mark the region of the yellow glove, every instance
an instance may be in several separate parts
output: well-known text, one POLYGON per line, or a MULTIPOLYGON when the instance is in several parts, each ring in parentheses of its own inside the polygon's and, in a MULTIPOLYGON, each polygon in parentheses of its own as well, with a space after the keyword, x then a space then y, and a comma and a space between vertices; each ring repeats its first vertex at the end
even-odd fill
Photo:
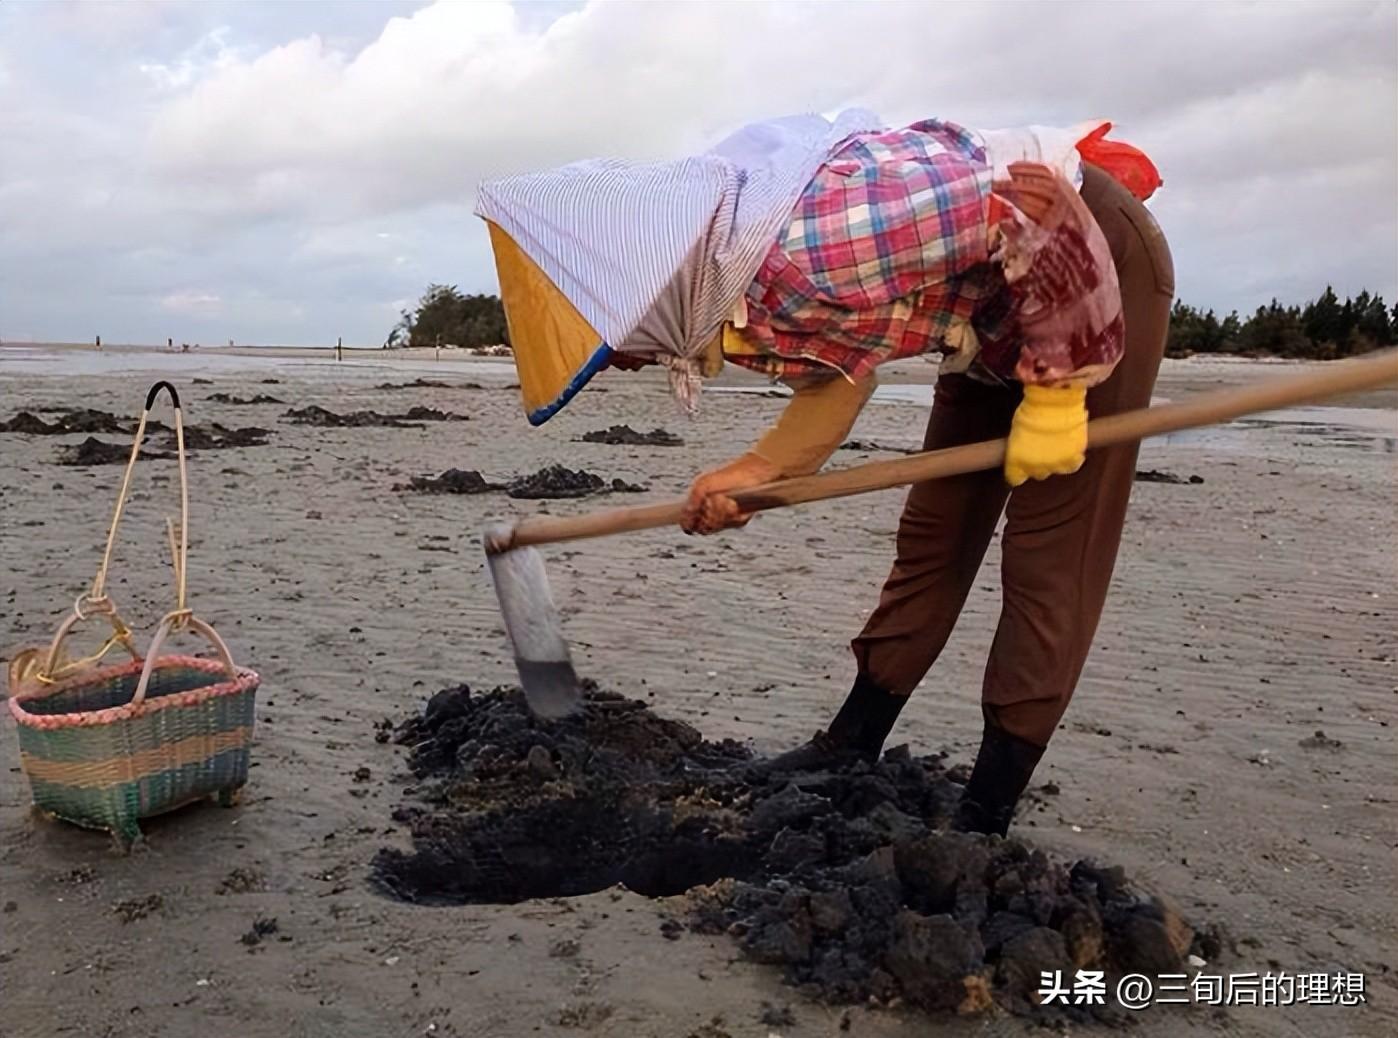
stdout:
POLYGON ((1021 403, 1014 414, 1007 444, 1004 471, 1007 482, 1012 486, 1019 486, 1028 479, 1040 480, 1052 475, 1076 472, 1083 464, 1087 442, 1086 388, 1078 386, 1054 387, 1026 385, 1021 403))

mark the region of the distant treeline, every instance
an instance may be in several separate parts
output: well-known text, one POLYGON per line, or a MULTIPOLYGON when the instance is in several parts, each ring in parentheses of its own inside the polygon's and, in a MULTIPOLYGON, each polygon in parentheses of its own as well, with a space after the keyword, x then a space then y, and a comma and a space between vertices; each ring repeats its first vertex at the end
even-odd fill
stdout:
POLYGON ((449 346, 476 348, 508 344, 508 329, 502 304, 498 296, 485 294, 463 294, 454 286, 431 284, 413 309, 402 311, 398 324, 393 328, 384 344, 385 348, 416 346, 449 346))
POLYGON ((1186 357, 1196 354, 1229 354, 1306 359, 1334 359, 1347 357, 1394 345, 1398 324, 1398 304, 1390 309, 1382 298, 1364 291, 1342 302, 1329 285, 1319 298, 1301 306, 1284 306, 1275 299, 1244 319, 1235 311, 1220 319, 1213 310, 1203 311, 1178 301, 1172 309, 1166 354, 1171 357, 1186 357))
MULTIPOLYGON (((1235 310, 1221 318, 1212 310, 1202 311, 1183 302, 1174 303, 1167 342, 1167 355, 1176 358, 1200 354, 1228 354, 1306 359, 1333 359, 1347 357, 1394 345, 1398 334, 1398 304, 1390 308, 1383 298, 1365 291, 1341 301, 1329 285, 1320 297, 1303 305, 1284 306, 1275 299, 1244 319, 1235 310)), ((440 345, 474 348, 509 344, 508 331, 501 299, 491 294, 462 294, 454 285, 431 284, 413 310, 405 310, 384 344, 385 348, 440 345)))

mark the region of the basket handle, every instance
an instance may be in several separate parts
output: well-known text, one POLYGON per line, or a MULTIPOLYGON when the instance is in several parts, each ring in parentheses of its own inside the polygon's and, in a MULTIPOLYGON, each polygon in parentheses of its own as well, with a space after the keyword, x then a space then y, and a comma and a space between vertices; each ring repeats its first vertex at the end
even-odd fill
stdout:
POLYGON ((39 682, 50 683, 59 679, 66 674, 101 660, 113 647, 119 644, 127 650, 134 661, 141 658, 132 640, 132 633, 110 600, 105 597, 99 600, 79 598, 69 615, 58 628, 45 656, 43 664, 34 676, 39 682), (77 623, 86 620, 92 612, 106 615, 114 632, 97 652, 80 660, 74 661, 60 668, 58 662, 63 643, 77 623), (82 609, 86 600, 87 612, 82 609))
POLYGON ((171 399, 173 409, 180 410, 181 406, 177 389, 168 381, 162 380, 155 383, 148 392, 144 408, 148 412, 152 407, 162 389, 166 390, 171 399))
POLYGON ((188 487, 186 453, 184 442, 182 409, 177 389, 170 383, 163 380, 155 383, 148 392, 135 434, 131 454, 124 472, 102 560, 86 600, 89 604, 105 601, 105 584, 114 548, 117 532, 129 492, 136 462, 143 444, 150 411, 162 390, 168 392, 174 411, 175 435, 180 477, 181 512, 178 543, 172 532, 171 541, 176 588, 175 613, 186 610, 186 587, 185 578, 188 547, 188 487))
POLYGON ((99 660, 116 644, 124 645, 134 661, 141 659, 131 640, 131 632, 106 594, 105 586, 119 526, 130 490, 135 465, 144 441, 150 411, 162 390, 168 393, 174 409, 176 441, 180 473, 181 511, 179 538, 175 536, 173 526, 168 527, 176 582, 176 606, 172 616, 187 615, 185 574, 188 548, 188 486, 182 412, 178 391, 170 382, 162 380, 150 387, 134 436, 132 450, 124 471, 101 563, 88 591, 78 598, 71 613, 59 627, 50 645, 44 664, 34 676, 41 682, 50 683, 58 677, 99 660), (59 669, 58 662, 62 644, 77 623, 86 619, 91 612, 107 615, 113 628, 113 634, 97 653, 59 669))
POLYGON ((131 706, 139 706, 144 700, 160 650, 167 636, 175 629, 189 627, 201 634, 213 645, 230 677, 236 679, 238 672, 227 645, 211 626, 188 611, 177 611, 166 615, 162 620, 152 639, 145 657, 144 664, 131 702, 131 706))

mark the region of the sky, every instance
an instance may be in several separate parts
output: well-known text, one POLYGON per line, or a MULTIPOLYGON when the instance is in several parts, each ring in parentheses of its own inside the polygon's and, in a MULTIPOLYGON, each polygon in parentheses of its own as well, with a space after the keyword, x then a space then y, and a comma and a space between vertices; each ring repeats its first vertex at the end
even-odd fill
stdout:
POLYGON ((377 345, 430 281, 488 293, 497 287, 484 225, 471 211, 480 180, 596 156, 661 160, 700 152, 746 122, 787 114, 869 107, 891 126, 936 116, 979 129, 1111 118, 1117 136, 1152 156, 1166 181, 1150 204, 1173 246, 1180 298, 1200 306, 1248 311, 1274 297, 1302 303, 1331 283, 1342 294, 1365 288, 1398 298, 1398 3, 1380 2, 1053 3, 541 2, 62 2, 0 3, 0 340, 224 343, 377 345))

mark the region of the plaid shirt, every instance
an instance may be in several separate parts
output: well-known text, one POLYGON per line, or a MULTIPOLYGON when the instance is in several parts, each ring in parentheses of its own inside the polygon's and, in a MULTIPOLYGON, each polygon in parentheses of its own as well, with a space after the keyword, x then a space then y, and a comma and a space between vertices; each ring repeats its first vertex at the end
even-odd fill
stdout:
POLYGON ((901 130, 852 136, 829 158, 800 197, 785 232, 772 247, 745 295, 749 321, 740 334, 748 348, 726 354, 730 361, 780 379, 838 370, 857 380, 884 362, 934 352, 964 352, 958 370, 974 361, 996 378, 1059 383, 1085 370, 1103 378, 1120 353, 1120 341, 1099 341, 1066 362, 1059 348, 1050 365, 1023 353, 1036 347, 1019 333, 1019 300, 992 254, 992 168, 978 136, 952 123, 927 120, 901 130))

